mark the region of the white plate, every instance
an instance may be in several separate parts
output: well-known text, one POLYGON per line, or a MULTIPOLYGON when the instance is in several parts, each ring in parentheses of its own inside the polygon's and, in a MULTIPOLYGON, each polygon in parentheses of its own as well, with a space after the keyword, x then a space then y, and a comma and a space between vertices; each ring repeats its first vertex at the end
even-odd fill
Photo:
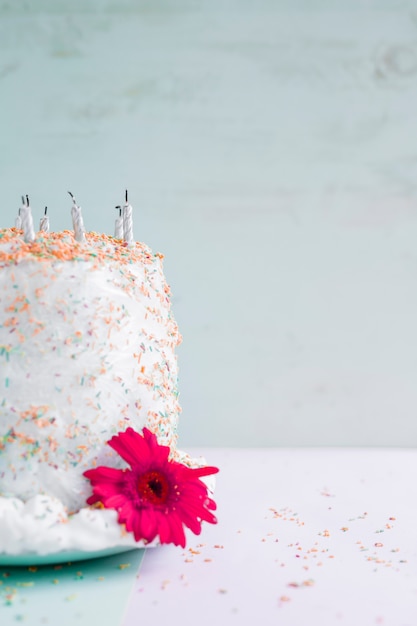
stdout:
POLYGON ((118 546, 97 551, 61 551, 44 555, 33 553, 26 553, 15 555, 0 553, 0 566, 24 566, 51 565, 98 558, 109 556, 138 549, 139 548, 125 547, 118 546))

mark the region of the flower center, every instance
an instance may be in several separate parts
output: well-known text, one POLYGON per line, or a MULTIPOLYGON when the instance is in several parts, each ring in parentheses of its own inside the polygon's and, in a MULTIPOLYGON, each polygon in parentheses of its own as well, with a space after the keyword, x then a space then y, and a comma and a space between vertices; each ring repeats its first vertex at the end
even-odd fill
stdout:
POLYGON ((170 490, 170 486, 168 481, 164 475, 157 471, 150 471, 139 476, 137 483, 137 488, 141 499, 155 505, 162 504, 166 502, 170 490))

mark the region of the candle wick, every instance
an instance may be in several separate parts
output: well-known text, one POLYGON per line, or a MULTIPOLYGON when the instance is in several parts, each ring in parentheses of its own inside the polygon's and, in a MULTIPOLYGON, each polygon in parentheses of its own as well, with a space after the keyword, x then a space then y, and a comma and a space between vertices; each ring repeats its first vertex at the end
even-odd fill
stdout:
POLYGON ((128 202, 128 191, 126 188, 125 193, 125 199, 127 205, 128 202))
POLYGON ((21 213, 22 217, 19 217, 19 221, 22 221, 19 227, 23 230, 24 240, 27 243, 32 243, 35 239, 35 233, 33 225, 33 221, 29 199, 28 195, 26 195, 26 201, 22 207, 21 213))
POLYGON ((119 210, 119 217, 121 217, 122 213, 122 209, 120 205, 118 205, 114 208, 119 210))
POLYGON ((44 214, 46 217, 47 213, 47 206, 45 206, 44 214))
POLYGON ((68 193, 71 197, 74 203, 76 204, 76 201, 73 194, 69 191, 68 192, 68 193))

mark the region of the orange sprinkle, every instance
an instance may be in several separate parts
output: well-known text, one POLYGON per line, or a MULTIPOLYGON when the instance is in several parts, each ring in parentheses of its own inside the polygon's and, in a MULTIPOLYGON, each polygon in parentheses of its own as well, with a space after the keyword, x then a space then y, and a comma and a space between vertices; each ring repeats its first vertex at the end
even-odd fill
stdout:
POLYGON ((16 317, 12 317, 7 319, 3 322, 3 326, 7 327, 12 326, 16 326, 18 323, 18 318, 16 317))

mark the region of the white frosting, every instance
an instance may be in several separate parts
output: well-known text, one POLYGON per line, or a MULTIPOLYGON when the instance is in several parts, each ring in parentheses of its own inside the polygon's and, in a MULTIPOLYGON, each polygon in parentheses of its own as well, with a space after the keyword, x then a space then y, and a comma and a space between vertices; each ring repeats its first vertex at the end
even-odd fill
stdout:
POLYGON ((177 399, 177 364, 174 350, 180 339, 170 308, 169 293, 162 270, 162 260, 141 243, 128 248, 111 238, 87 233, 86 245, 76 243, 71 234, 44 234, 33 244, 26 244, 21 237, 9 231, 0 231, 0 539, 0 550, 15 554, 33 547, 38 533, 41 553, 58 543, 64 549, 102 549, 121 539, 121 527, 117 524, 115 512, 87 509, 85 502, 91 492, 90 483, 82 475, 85 470, 100 465, 123 467, 125 463, 105 444, 112 436, 130 426, 139 431, 146 425, 156 433, 159 441, 175 451, 177 421, 180 410, 177 399))
POLYGON ((97 551, 113 547, 143 547, 143 543, 135 542, 133 534, 126 532, 123 527, 117 523, 117 514, 115 510, 85 508, 70 517, 59 499, 44 495, 36 495, 25 503, 16 498, 0 498, 0 553, 15 555, 23 553, 34 553, 43 555, 65 551, 97 551))

